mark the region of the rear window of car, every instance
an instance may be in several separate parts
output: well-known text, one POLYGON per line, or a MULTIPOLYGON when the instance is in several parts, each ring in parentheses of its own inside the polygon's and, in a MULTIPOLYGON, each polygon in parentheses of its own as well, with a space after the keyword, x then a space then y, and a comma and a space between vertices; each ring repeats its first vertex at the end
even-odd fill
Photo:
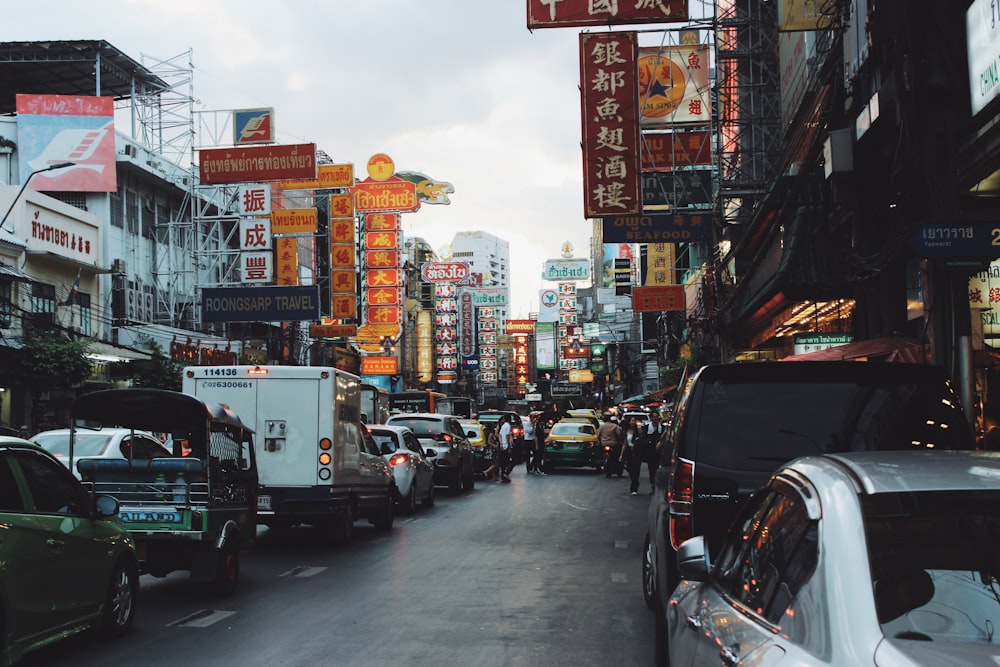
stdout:
POLYGON ((444 429, 444 425, 442 421, 438 419, 413 417, 405 418, 391 418, 390 421, 394 426, 404 426, 410 428, 415 434, 420 435, 441 433, 444 429))
POLYGON ((882 386, 873 386, 850 383, 740 383, 713 381, 695 394, 688 427, 697 435, 696 452, 681 452, 701 462, 724 468, 768 472, 785 462, 803 455, 831 452, 919 449, 967 449, 973 446, 963 412, 946 386, 904 383, 882 386))
MULTIPOLYGON (((99 456, 104 452, 113 436, 108 434, 84 433, 77 432, 73 452, 74 457, 89 456, 99 456)), ((69 444, 70 438, 68 433, 64 434, 38 434, 31 439, 54 455, 64 457, 69 456, 69 444)))
POLYGON ((586 423, 556 423, 549 434, 554 436, 563 435, 587 435, 592 436, 596 434, 593 426, 586 423))
POLYGON ((387 444, 395 452, 398 448, 398 443, 394 434, 390 432, 381 431, 383 432, 371 430, 370 434, 375 442, 381 450, 383 444, 387 444))

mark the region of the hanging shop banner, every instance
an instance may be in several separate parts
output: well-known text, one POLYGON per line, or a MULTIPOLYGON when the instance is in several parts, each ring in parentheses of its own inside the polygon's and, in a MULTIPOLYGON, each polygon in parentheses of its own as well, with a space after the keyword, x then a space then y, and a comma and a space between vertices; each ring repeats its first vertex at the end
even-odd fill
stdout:
POLYGON ((642 216, 627 216, 605 217, 602 221, 602 238, 605 243, 658 243, 697 242, 704 241, 710 228, 711 212, 695 213, 653 214, 642 216))
POLYGON ((237 211, 240 215, 257 216, 269 215, 271 212, 271 189, 269 184, 264 183, 243 184, 238 188, 237 199, 237 211))
POLYGON ((368 250, 388 250, 399 249, 401 246, 401 232, 397 231, 384 231, 380 232, 370 232, 364 235, 364 247, 368 250))
POLYGON ((275 243, 275 259, 276 281, 279 286, 299 285, 298 266, 298 244, 296 238, 276 238, 275 243))
MULTIPOLYGON (((113 192, 117 190, 114 118, 114 97, 15 94, 17 134, 17 150, 19 170, 22 177, 59 163, 72 162, 72 166, 40 172, 25 181, 25 187, 38 191, 101 192, 113 192)), ((7 94, 16 92, 8 89, 7 94)))
POLYGON ((780 32, 793 31, 839 30, 840 26, 839 6, 835 3, 828 3, 815 0, 780 0, 778 4, 778 28, 780 32))
POLYGON ((367 231, 397 231, 401 229, 401 216, 397 213, 369 213, 364 216, 364 229, 367 231))
POLYGON ((334 269, 330 271, 331 288, 331 292, 336 293, 354 296, 357 292, 357 272, 353 269, 334 269))
POLYGON ((199 177, 202 184, 240 183, 250 181, 267 181, 304 178, 311 179, 316 178, 315 143, 305 144, 254 146, 240 148, 200 149, 199 154, 199 177))
POLYGON ((352 190, 355 197, 355 207, 358 212, 394 212, 415 211, 419 209, 420 204, 416 194, 416 188, 415 184, 396 178, 383 181, 375 181, 367 179, 356 184, 352 190))
POLYGON ((676 274, 676 243, 646 243, 646 254, 640 257, 643 274, 642 286, 648 286, 677 285, 676 274))
POLYGON ((394 356, 368 356, 361 358, 361 372, 365 375, 394 375, 398 374, 398 358, 394 356))
POLYGON ((421 264, 421 277, 423 282, 432 283, 459 283, 467 276, 470 270, 470 265, 466 262, 425 262, 421 264))
POLYGON ((642 203, 644 208, 675 208, 701 204, 708 204, 712 202, 713 184, 712 171, 707 169, 696 170, 663 172, 646 172, 642 174, 642 203))
POLYGON ((332 219, 330 222, 330 243, 355 244, 356 240, 355 224, 353 219, 332 219))
POLYGON ((380 269, 378 270, 369 270, 365 272, 365 285, 370 288, 387 286, 392 287, 402 285, 401 277, 401 270, 397 269, 380 269))
POLYGON ((640 114, 640 126, 645 127, 670 126, 679 123, 690 123, 709 124, 711 120, 711 108, 709 78, 709 48, 707 44, 655 47, 645 47, 639 50, 638 66, 639 98, 642 103, 640 114))
POLYGON ((268 218, 250 218, 242 217, 239 222, 240 244, 240 250, 270 250, 272 246, 272 235, 271 220, 268 218))
POLYGON ((642 204, 640 183, 637 60, 637 34, 633 32, 580 33, 581 99, 583 137, 584 199, 585 217, 595 218, 607 215, 639 214, 642 204))
POLYGON ((710 131, 641 132, 641 166, 643 171, 660 171, 669 170, 679 167, 704 166, 712 164, 711 135, 710 131))
POLYGON ((269 283, 273 281, 273 253, 269 251, 259 252, 244 251, 240 253, 239 258, 241 273, 241 283, 269 283))
POLYGON ((315 320, 319 318, 319 300, 318 285, 308 286, 274 287, 203 288, 202 293, 202 321, 207 322, 284 321, 315 320))
POLYGON ((475 339, 475 310, 472 301, 472 296, 468 292, 464 291, 459 295, 459 332, 460 352, 463 356, 470 357, 474 355, 476 350, 475 339))
POLYGON ((688 21, 688 0, 618 0, 599 2, 592 0, 527 0, 527 29, 616 25, 621 24, 662 23, 688 21))
POLYGON ((331 259, 330 264, 331 268, 349 269, 356 270, 357 265, 356 254, 355 255, 356 247, 352 244, 331 243, 331 259))
POLYGON ((369 288, 366 292, 366 303, 369 305, 378 305, 385 306, 402 304, 402 289, 399 287, 379 287, 375 288, 369 288))
POLYGON ((355 215, 354 199, 352 194, 349 193, 329 194, 329 209, 331 218, 349 218, 353 219, 355 215))
POLYGON ((402 256, 399 250, 369 250, 365 252, 365 265, 368 269, 381 268, 399 268, 402 264, 402 256))
POLYGON ((402 308, 395 306, 369 306, 367 309, 367 321, 371 323, 382 324, 400 324, 402 321, 402 308))
POLYGON ((275 209, 271 215, 271 231, 275 234, 315 234, 317 230, 317 210, 313 208, 299 208, 297 209, 275 209))
POLYGON ((685 311, 685 300, 684 287, 680 285, 665 285, 661 286, 636 286, 632 289, 633 311, 638 312, 681 311, 685 311))
POLYGON ((550 281, 585 281, 590 280, 590 261, 586 258, 580 258, 576 259, 557 259, 547 260, 544 265, 542 279, 550 281))
POLYGON ((357 319, 357 299, 356 295, 336 294, 331 295, 331 313, 334 319, 357 319))
POLYGON ((354 171, 352 162, 344 164, 322 164, 317 166, 317 178, 313 179, 287 180, 277 182, 278 189, 283 190, 317 189, 350 187, 354 182, 354 171))

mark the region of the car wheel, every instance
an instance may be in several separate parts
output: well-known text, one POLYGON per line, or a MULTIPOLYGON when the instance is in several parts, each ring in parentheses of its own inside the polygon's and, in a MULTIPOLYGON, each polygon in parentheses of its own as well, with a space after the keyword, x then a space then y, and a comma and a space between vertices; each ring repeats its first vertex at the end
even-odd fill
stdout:
POLYGON ((106 596, 101 627, 103 634, 110 637, 118 637, 128 633, 133 624, 138 594, 139 580, 138 570, 135 564, 123 559, 116 566, 112 573, 106 596))
POLYGON ((460 493, 462 488, 462 476, 460 467, 456 467, 452 472, 454 473, 449 481, 448 489, 451 493, 456 494, 460 493))
POLYGON ((422 504, 425 507, 433 507, 435 500, 435 488, 433 482, 429 487, 427 496, 423 499, 422 504))
POLYGON ((336 514, 316 524, 315 528, 320 542, 327 545, 334 544, 344 546, 350 544, 353 538, 354 519, 353 508, 347 507, 344 511, 336 514))
POLYGON ((386 495, 384 506, 380 513, 372 520, 373 525, 380 530, 388 530, 392 528, 394 520, 394 509, 395 505, 392 491, 386 495))
POLYGON ((213 587, 216 594, 220 596, 229 596, 233 594, 236 588, 239 578, 240 567, 239 562, 239 535, 234 533, 228 536, 219 550, 215 578, 213 582, 213 587))
POLYGON ((468 471, 463 476, 462 486, 464 491, 472 491, 475 486, 475 473, 470 464, 468 471))
POLYGON ((412 515, 416 511, 417 497, 416 481, 415 480, 411 482, 409 493, 401 501, 401 509, 404 514, 412 515))
POLYGON ((642 571, 643 596, 646 604, 649 609, 655 609, 655 604, 656 591, 655 584, 655 573, 653 565, 653 561, 654 553, 650 537, 647 533, 645 540, 645 545, 643 554, 642 571))

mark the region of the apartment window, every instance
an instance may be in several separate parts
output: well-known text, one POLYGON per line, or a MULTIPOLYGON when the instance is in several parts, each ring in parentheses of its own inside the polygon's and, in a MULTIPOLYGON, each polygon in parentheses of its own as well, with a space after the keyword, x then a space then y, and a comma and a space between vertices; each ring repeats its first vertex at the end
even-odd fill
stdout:
POLYGON ((126 231, 131 234, 137 235, 139 232, 139 206, 137 193, 130 189, 126 191, 125 212, 126 231))
POLYGON ((92 336, 92 325, 91 296, 87 293, 78 292, 75 298, 75 303, 79 308, 79 321, 73 321, 70 326, 78 327, 81 333, 87 336, 92 336))
POLYGON ((0 280, 0 328, 9 328, 12 326, 13 314, 13 284, 11 280, 0 280))
POLYGON ((169 244, 169 233, 170 229, 169 224, 170 217, 169 212, 169 208, 166 204, 158 203, 156 206, 155 240, 159 244, 165 246, 169 244))
POLYGON ((143 238, 150 239, 154 239, 155 221, 155 212, 152 200, 148 199, 144 199, 141 211, 141 229, 143 238))
POLYGON ((110 215, 112 227, 124 228, 124 214, 123 203, 121 197, 117 191, 110 193, 110 215))

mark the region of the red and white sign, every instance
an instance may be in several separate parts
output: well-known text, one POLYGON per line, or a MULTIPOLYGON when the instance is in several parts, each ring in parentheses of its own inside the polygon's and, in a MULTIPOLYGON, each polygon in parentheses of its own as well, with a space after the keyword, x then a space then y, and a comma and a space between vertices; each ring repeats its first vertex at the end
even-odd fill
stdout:
POLYGON ((316 179, 315 144, 274 145, 210 149, 200 149, 199 154, 199 176, 201 184, 237 183, 251 181, 269 181, 287 179, 316 179))
POLYGON ((642 204, 639 147, 639 103, 637 62, 638 52, 637 34, 632 32, 581 33, 579 40, 580 49, 584 179, 584 211, 587 218, 641 213, 642 204))
POLYGON ((624 24, 660 23, 688 21, 688 0, 609 0, 600 2, 593 0, 527 0, 527 27, 531 30, 538 28, 601 26, 624 24))
POLYGON ((429 283, 455 283, 460 282, 469 275, 470 267, 467 262, 426 262, 421 265, 421 276, 423 281, 429 283))

